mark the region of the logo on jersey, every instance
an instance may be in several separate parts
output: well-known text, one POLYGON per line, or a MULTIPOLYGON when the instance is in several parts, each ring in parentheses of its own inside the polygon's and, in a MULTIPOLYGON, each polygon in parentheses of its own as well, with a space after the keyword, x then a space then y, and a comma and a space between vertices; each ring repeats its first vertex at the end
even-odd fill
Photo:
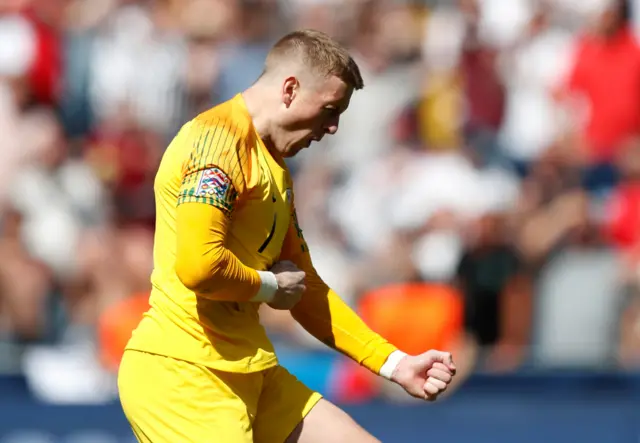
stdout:
POLYGON ((198 185, 195 192, 195 197, 200 197, 211 198, 228 209, 232 207, 236 194, 230 178, 220 169, 216 167, 212 167, 202 171, 198 185))
POLYGON ((293 195, 293 190, 290 188, 285 191, 286 195, 286 197, 287 203, 291 204, 292 203, 293 195))

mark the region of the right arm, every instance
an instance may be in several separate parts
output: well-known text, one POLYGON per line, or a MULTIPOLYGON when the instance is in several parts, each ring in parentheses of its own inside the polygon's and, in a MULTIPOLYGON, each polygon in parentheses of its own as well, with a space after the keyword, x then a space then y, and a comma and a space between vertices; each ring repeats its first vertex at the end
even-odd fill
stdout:
POLYGON ((230 225, 230 219, 218 208, 202 203, 190 202, 178 205, 177 216, 177 250, 175 270, 178 277, 184 286, 203 297, 223 301, 270 301, 277 290, 277 283, 274 275, 270 272, 260 272, 245 265, 225 246, 225 238, 230 225))
POLYGON ((271 301, 277 289, 277 281, 271 272, 260 272, 244 265, 225 245, 225 239, 231 223, 231 216, 239 198, 245 193, 248 174, 248 154, 239 152, 239 135, 221 126, 208 127, 195 120, 186 131, 183 142, 192 153, 183 166, 183 179, 177 204, 176 230, 177 242, 175 270, 179 279, 185 287, 202 297, 223 301, 271 301))

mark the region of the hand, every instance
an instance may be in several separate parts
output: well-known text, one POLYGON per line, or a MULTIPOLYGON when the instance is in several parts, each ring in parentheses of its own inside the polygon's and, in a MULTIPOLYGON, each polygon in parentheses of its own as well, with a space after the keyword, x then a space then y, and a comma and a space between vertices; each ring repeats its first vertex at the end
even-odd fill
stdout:
POLYGON ((273 300, 268 305, 273 308, 280 310, 289 310, 297 304, 306 288, 304 284, 305 273, 299 269, 296 265, 289 261, 279 261, 270 270, 275 275, 278 285, 278 289, 274 296, 273 300))
POLYGON ((427 401, 435 401, 439 395, 446 390, 456 372, 456 368, 450 353, 435 350, 431 350, 417 356, 405 356, 397 365, 390 379, 404 388, 406 392, 415 397, 423 399, 427 401))

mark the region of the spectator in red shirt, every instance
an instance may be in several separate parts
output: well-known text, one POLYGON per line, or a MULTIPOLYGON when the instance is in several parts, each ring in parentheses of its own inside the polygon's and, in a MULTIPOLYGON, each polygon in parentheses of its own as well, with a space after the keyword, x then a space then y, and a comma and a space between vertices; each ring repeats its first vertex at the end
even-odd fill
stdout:
POLYGON ((635 133, 640 129, 640 53, 640 47, 628 23, 627 3, 619 0, 611 0, 597 18, 589 32, 578 38, 574 65, 570 70, 567 87, 568 92, 585 100, 588 107, 588 115, 582 132, 580 136, 586 149, 587 160, 591 162, 612 162, 616 150, 621 142, 635 133))

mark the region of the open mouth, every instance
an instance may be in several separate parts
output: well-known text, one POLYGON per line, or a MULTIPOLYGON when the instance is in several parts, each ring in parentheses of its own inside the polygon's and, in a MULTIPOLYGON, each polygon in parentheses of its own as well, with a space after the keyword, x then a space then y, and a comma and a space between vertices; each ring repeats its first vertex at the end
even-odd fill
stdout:
POLYGON ((313 142, 317 142, 321 141, 323 137, 321 136, 313 136, 309 137, 301 144, 302 148, 308 148, 313 142))

